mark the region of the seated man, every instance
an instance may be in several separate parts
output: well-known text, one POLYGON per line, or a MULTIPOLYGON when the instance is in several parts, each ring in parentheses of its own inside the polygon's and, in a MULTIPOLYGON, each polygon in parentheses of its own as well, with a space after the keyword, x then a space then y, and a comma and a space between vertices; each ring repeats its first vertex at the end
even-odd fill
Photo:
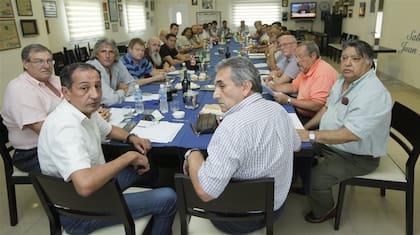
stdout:
POLYGON ((134 38, 129 41, 128 47, 128 52, 124 56, 119 59, 124 64, 128 71, 131 75, 136 81, 136 83, 140 85, 144 85, 150 83, 160 81, 164 81, 166 78, 166 73, 162 72, 155 71, 152 64, 145 57, 145 45, 144 41, 139 38, 134 38))
MULTIPOLYGON (((40 166, 43 174, 62 178, 66 181, 72 181, 76 190, 80 195, 85 197, 95 192, 111 179, 115 177, 122 190, 126 189, 136 181, 140 181, 149 174, 150 165, 146 154, 152 148, 149 140, 140 138, 108 123, 103 120, 96 111, 100 104, 102 92, 100 72, 93 66, 89 64, 76 63, 65 67, 61 74, 62 91, 65 98, 47 118, 40 133, 38 151, 40 166), (139 152, 130 151, 109 162, 105 162, 101 146, 101 142, 105 137, 116 140, 132 143, 139 152)), ((153 215, 152 234, 170 234, 173 221, 176 211, 176 195, 171 188, 161 188, 133 194, 128 194, 124 196, 129 209, 134 219, 147 215, 153 215)), ((73 217, 60 216, 61 224, 68 234, 87 234, 100 228, 116 224, 116 221, 103 221, 71 218, 73 217)))
POLYGON ((306 41, 299 44, 295 53, 298 65, 301 71, 297 77, 292 83, 278 84, 268 84, 274 91, 281 92, 274 95, 275 100, 281 104, 285 104, 288 103, 294 106, 299 117, 303 124, 305 123, 317 113, 324 105, 328 96, 332 86, 338 78, 338 73, 333 67, 321 59, 319 49, 315 42, 311 41, 306 41), (291 94, 298 93, 297 98, 291 97, 281 93, 291 94))
POLYGON ((192 45, 194 49, 202 48, 203 46, 203 42, 200 37, 199 34, 201 32, 199 32, 201 25, 192 25, 191 29, 192 31, 192 36, 191 41, 193 42, 192 45))
POLYGON ((177 40, 176 36, 172 34, 168 34, 166 37, 166 42, 160 49, 160 54, 161 58, 162 58, 171 65, 174 65, 183 63, 183 62, 191 59, 191 56, 187 54, 180 54, 176 48, 176 40, 177 40))
POLYGON ((190 27, 186 27, 182 32, 181 34, 182 35, 177 38, 177 46, 178 52, 182 53, 186 53, 194 49, 194 42, 192 39, 193 35, 192 28, 190 27))
POLYGON ((176 35, 178 34, 179 30, 179 25, 176 23, 171 23, 170 26, 169 33, 176 35))
POLYGON ((271 81, 276 84, 288 83, 295 79, 299 72, 299 68, 296 59, 295 52, 297 45, 297 41, 295 37, 288 32, 284 32, 277 35, 277 45, 280 50, 282 55, 281 59, 277 63, 275 69, 271 71, 269 76, 264 78, 265 83, 271 81))
MULTIPOLYGON (((185 154, 184 173, 189 175, 197 195, 204 201, 210 201, 220 196, 231 179, 242 180, 270 177, 275 177, 275 189, 274 214, 276 219, 279 217, 282 207, 290 188, 293 164, 293 152, 299 150, 301 142, 286 111, 276 103, 265 99, 261 95, 262 87, 258 71, 252 63, 244 57, 233 57, 219 63, 216 68, 215 89, 213 97, 218 100, 222 111, 225 112, 223 120, 212 137, 207 149, 208 157, 204 160, 202 152, 195 150, 190 150, 185 154)), ((266 226, 262 221, 237 222, 211 221, 215 226, 224 232, 236 234, 247 233, 266 226)))
POLYGON ((22 49, 21 56, 24 72, 10 82, 6 88, 4 95, 2 113, 3 121, 8 130, 9 138, 10 142, 15 149, 12 160, 14 165, 19 169, 26 172, 40 172, 40 169, 37 154, 37 147, 38 135, 45 119, 49 113, 53 111, 62 100, 61 85, 59 78, 53 74, 53 60, 51 51, 42 45, 38 44, 30 44, 22 49))
POLYGON ((124 97, 130 95, 134 90, 135 81, 126 68, 118 59, 119 53, 115 41, 111 39, 104 38, 97 41, 91 54, 91 60, 87 61, 88 64, 91 64, 97 68, 100 72, 101 77, 102 87, 103 94, 101 102, 106 105, 110 105, 124 101, 124 97))
POLYGON ((222 25, 217 31, 217 36, 222 39, 224 36, 224 38, 232 36, 231 34, 231 30, 230 29, 227 25, 227 21, 225 20, 222 21, 222 25))
POLYGON ((176 70, 174 66, 169 65, 169 63, 163 60, 159 54, 160 50, 160 43, 159 38, 155 37, 151 37, 153 38, 150 38, 147 44, 146 53, 145 51, 145 56, 153 66, 156 71, 161 72, 169 72, 174 71, 176 70))
MULTIPOLYGON (((39 162, 37 155, 37 143, 39 133, 45 119, 49 113, 53 111, 63 98, 61 91, 61 85, 59 77, 53 75, 53 59, 51 51, 41 44, 29 44, 21 51, 21 56, 24 72, 9 83, 5 91, 2 113, 3 121, 8 130, 9 138, 10 142, 15 149, 12 160, 13 163, 19 170, 27 172, 40 172, 39 162)), ((109 110, 101 107, 98 111, 105 120, 109 120, 111 114, 109 110)))
POLYGON ((320 223, 335 216, 335 210, 332 192, 332 186, 352 177, 370 173, 378 167, 381 156, 386 155, 392 109, 392 100, 390 94, 375 74, 374 67, 374 53, 370 45, 363 41, 348 41, 344 43, 341 59, 341 76, 332 88, 326 104, 304 127, 307 129, 311 129, 319 125, 319 131, 298 130, 302 141, 310 141, 314 143, 319 156, 324 158, 312 169, 311 182, 311 190, 309 196, 310 211, 305 218, 310 223, 320 223))
POLYGON ((241 20, 240 22, 240 26, 238 28, 237 32, 241 34, 245 34, 243 33, 247 34, 249 33, 249 29, 247 25, 246 25, 244 20, 241 20))

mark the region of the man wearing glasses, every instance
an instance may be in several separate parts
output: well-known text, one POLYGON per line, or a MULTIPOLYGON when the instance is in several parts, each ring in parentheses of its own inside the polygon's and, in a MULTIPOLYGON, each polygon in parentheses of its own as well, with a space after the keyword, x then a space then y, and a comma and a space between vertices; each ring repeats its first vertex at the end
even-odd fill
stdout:
POLYGON ((3 108, 1 113, 4 123, 8 129, 10 142, 15 149, 12 161, 15 166, 22 171, 31 172, 40 172, 39 162, 37 156, 37 142, 39 133, 43 123, 48 114, 53 111, 62 100, 61 85, 59 78, 53 74, 53 63, 52 54, 50 50, 42 45, 38 44, 31 44, 22 49, 21 56, 24 72, 9 83, 5 91, 3 102, 3 108))

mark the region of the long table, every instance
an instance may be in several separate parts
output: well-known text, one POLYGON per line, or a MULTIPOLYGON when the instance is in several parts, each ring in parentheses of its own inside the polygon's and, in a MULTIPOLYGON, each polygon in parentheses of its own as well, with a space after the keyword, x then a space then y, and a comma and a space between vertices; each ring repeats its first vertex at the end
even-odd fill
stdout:
MULTIPOLYGON (((218 102, 213 99, 213 91, 199 91, 198 98, 198 102, 199 106, 193 110, 184 108, 182 98, 182 91, 177 91, 173 96, 173 100, 179 100, 180 104, 180 110, 185 111, 185 116, 182 121, 184 125, 173 140, 168 143, 151 143, 154 148, 168 149, 178 155, 178 162, 182 164, 184 149, 195 148, 206 150, 211 138, 212 134, 200 134, 199 136, 195 135, 191 127, 190 123, 196 124, 199 113, 205 104, 213 104, 218 102)), ((310 150, 312 146, 309 142, 302 142, 302 152, 295 154, 295 163, 303 173, 302 176, 306 193, 309 192, 310 173, 312 165, 313 157, 312 153, 310 150)), ((216 64, 221 60, 225 58, 225 55, 219 55, 217 51, 221 47, 229 47, 232 56, 237 56, 237 52, 241 51, 241 44, 234 42, 230 42, 229 45, 216 45, 211 49, 210 66, 207 71, 207 74, 211 79, 204 81, 193 81, 201 86, 214 83, 214 79, 216 74, 214 69, 216 64)), ((142 91, 155 94, 158 93, 159 87, 159 83, 153 83, 141 87, 142 91)), ((145 110, 154 110, 159 109, 159 100, 145 101, 145 110)), ((173 118, 170 110, 168 113, 163 114, 164 116, 163 121, 175 122, 180 123, 179 121, 173 118)), ((134 102, 124 102, 111 106, 114 107, 121 107, 130 106, 134 107, 134 102)), ((282 105, 289 113, 294 113, 295 109, 290 105, 282 105)), ((172 84, 173 85, 181 81, 183 76, 181 73, 172 84)), ((265 59, 252 59, 253 63, 260 63, 265 62, 265 59)), ((133 120, 138 121, 142 119, 143 115, 141 114, 136 116, 133 120)), ((104 145, 125 145, 121 143, 109 142, 104 145)), ((262 69, 269 69, 267 68, 259 68, 262 69)))

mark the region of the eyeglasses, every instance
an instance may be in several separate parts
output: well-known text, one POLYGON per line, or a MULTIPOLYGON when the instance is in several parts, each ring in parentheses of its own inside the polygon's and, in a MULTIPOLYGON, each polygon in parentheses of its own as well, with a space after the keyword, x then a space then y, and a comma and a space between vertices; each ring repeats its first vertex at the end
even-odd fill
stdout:
POLYGON ((348 60, 349 58, 352 63, 356 63, 361 62, 359 61, 363 58, 360 56, 350 56, 342 55, 340 59, 342 63, 343 62, 344 62, 348 60))
POLYGON ((290 42, 286 43, 282 43, 280 44, 279 42, 278 46, 281 47, 279 48, 291 45, 295 43, 296 42, 290 42))
POLYGON ((37 60, 29 61, 29 62, 37 66, 42 66, 46 64, 50 65, 54 65, 55 63, 55 61, 53 60, 47 60, 35 59, 37 60))

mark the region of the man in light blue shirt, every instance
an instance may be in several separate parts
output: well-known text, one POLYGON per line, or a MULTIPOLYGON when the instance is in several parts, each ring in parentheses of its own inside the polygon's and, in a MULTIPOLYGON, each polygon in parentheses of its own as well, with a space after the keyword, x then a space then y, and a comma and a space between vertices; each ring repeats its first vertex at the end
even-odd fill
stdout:
POLYGON ((355 176, 368 174, 377 168, 381 156, 386 155, 391 118, 392 102, 390 94, 377 77, 374 70, 373 51, 370 45, 363 41, 349 41, 344 44, 341 59, 341 75, 330 91, 330 95, 325 106, 305 125, 306 129, 315 128, 319 123, 319 130, 315 131, 303 130, 298 131, 302 140, 315 143, 317 155, 324 158, 313 168, 311 179, 311 189, 309 197, 309 201, 312 211, 307 214, 305 218, 310 223, 320 223, 336 216, 336 211, 332 194, 332 186, 355 176))

